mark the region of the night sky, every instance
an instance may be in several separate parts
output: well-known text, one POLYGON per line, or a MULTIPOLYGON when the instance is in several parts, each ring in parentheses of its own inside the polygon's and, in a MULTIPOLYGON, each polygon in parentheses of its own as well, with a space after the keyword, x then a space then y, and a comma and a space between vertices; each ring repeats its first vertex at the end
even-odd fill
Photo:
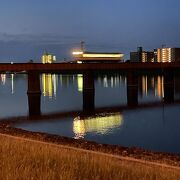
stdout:
POLYGON ((137 46, 143 46, 145 50, 149 50, 160 47, 164 44, 171 47, 180 47, 180 0, 93 0, 9 0, 0 0, 0 62, 9 61, 25 62, 29 59, 35 59, 38 63, 43 52, 46 50, 57 55, 57 59, 69 58, 73 48, 79 47, 79 42, 83 40, 86 42, 86 49, 90 51, 116 51, 125 53, 127 58, 130 51, 136 50, 137 46))

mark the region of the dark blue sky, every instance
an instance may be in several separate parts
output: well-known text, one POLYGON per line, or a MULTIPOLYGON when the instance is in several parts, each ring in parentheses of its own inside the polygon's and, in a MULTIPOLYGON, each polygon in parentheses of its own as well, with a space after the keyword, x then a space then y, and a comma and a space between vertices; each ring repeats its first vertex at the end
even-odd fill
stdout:
POLYGON ((117 51, 123 52, 127 54, 138 46, 142 46, 148 50, 159 47, 163 44, 170 46, 180 46, 180 11, 180 0, 92 0, 12 0, 1 0, 0 7, 0 58, 1 62, 7 60, 15 60, 24 61, 31 58, 38 60, 45 49, 57 55, 58 59, 68 57, 73 47, 77 47, 82 39, 86 42, 86 46, 88 50, 117 51))

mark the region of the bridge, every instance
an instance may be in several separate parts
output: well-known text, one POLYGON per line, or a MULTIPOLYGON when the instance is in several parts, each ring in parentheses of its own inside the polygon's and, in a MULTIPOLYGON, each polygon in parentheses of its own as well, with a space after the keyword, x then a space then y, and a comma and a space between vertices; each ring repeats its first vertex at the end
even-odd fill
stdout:
POLYGON ((180 63, 178 62, 164 63, 151 63, 145 62, 147 63, 86 63, 82 64, 72 63, 55 63, 51 64, 33 63, 12 63, 14 64, 8 63, 0 63, 0 72, 21 72, 26 71, 24 72, 35 71, 41 73, 82 73, 88 70, 93 71, 126 71, 124 72, 129 71, 136 70, 140 72, 141 71, 151 71, 156 70, 154 71, 171 70, 179 70, 180 68, 180 63))
POLYGON ((36 116, 41 114, 41 105, 40 107, 41 100, 40 77, 38 76, 42 73, 55 73, 59 74, 66 73, 71 73, 75 74, 82 73, 83 75, 83 112, 90 112, 94 111, 95 107, 95 89, 94 82, 95 76, 94 78, 95 73, 100 72, 104 72, 108 73, 113 71, 126 74, 127 84, 127 106, 138 106, 138 74, 142 72, 145 73, 149 73, 156 72, 164 76, 164 102, 169 103, 174 102, 174 72, 178 72, 180 69, 180 63, 172 63, 103 63, 105 64, 99 63, 84 64, 68 63, 56 63, 52 64, 32 63, 24 63, 10 64, 6 63, 4 64, 0 64, 0 72, 22 72, 28 74, 28 85, 27 90, 29 110, 29 116, 36 116))

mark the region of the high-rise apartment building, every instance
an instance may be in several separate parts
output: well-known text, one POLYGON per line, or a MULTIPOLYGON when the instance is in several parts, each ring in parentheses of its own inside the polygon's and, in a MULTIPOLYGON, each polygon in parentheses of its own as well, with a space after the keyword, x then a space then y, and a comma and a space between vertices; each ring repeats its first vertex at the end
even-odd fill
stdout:
POLYGON ((166 48, 158 48, 157 51, 157 62, 177 62, 179 61, 180 63, 180 48, 170 48, 164 47, 166 48))
POLYGON ((56 56, 53 55, 48 53, 49 52, 45 52, 45 55, 44 53, 41 59, 42 63, 44 64, 48 63, 52 63, 56 61, 56 56))
POLYGON ((137 52, 130 52, 130 61, 133 62, 154 62, 155 58, 154 60, 155 55, 154 57, 154 52, 147 51, 143 51, 143 48, 142 47, 138 47, 137 50, 137 52))

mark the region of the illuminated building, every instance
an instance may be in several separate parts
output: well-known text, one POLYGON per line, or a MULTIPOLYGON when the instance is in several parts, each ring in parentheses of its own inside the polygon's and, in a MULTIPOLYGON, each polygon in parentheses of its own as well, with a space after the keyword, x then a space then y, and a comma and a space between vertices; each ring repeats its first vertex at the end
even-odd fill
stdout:
POLYGON ((103 52, 105 53, 101 52, 91 52, 85 51, 85 47, 84 46, 85 42, 83 41, 81 41, 81 48, 80 50, 76 50, 72 52, 72 54, 74 58, 77 63, 94 62, 118 62, 123 60, 124 54, 120 53, 111 53, 103 52))
POLYGON ((157 49, 157 62, 171 62, 178 61, 179 63, 180 59, 180 48, 170 48, 164 47, 166 48, 161 48, 157 49))
POLYGON ((42 57, 41 60, 43 64, 50 63, 52 63, 56 61, 56 56, 53 55, 46 52, 42 57))
POLYGON ((143 48, 142 47, 138 47, 137 52, 130 52, 130 61, 133 62, 154 62, 155 60, 155 53, 153 52, 147 51, 143 51, 143 48))
POLYGON ((73 125, 73 130, 76 139, 84 138, 85 134, 89 132, 93 132, 101 134, 105 134, 109 132, 111 129, 116 128, 122 126, 123 122, 123 116, 119 113, 111 113, 109 114, 101 115, 93 117, 89 117, 81 119, 80 117, 76 117, 74 120, 73 125))
POLYGON ((154 62, 157 62, 157 49, 154 49, 154 62))
POLYGON ((108 53, 92 52, 88 52, 84 51, 86 52, 80 51, 73 51, 73 56, 78 63, 91 62, 118 62, 123 60, 124 54, 120 53, 108 53))

